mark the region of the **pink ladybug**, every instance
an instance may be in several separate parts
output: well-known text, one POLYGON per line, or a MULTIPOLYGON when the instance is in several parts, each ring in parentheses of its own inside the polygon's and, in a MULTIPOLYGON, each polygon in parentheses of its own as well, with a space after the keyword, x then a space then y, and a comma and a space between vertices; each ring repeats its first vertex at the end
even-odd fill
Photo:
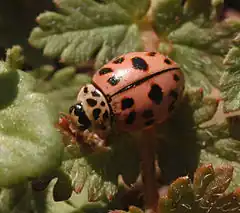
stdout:
POLYGON ((151 127, 155 124, 165 121, 174 109, 181 98, 183 94, 184 86, 184 76, 180 70, 179 66, 174 61, 163 55, 157 52, 132 52, 120 56, 110 61, 95 73, 92 79, 92 83, 83 87, 78 94, 76 104, 70 107, 69 111, 80 130, 89 130, 96 133, 109 132, 115 125, 118 130, 131 131, 140 130, 151 127))

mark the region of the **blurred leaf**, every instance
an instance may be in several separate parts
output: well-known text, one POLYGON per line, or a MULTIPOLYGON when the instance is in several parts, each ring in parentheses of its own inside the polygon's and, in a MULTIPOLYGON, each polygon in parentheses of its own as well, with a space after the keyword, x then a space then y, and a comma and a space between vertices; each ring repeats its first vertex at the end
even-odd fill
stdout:
POLYGON ((96 57, 95 67, 99 67, 115 56, 120 54, 132 51, 143 50, 138 27, 136 23, 144 16, 148 9, 150 2, 149 0, 133 0, 130 5, 127 0, 106 0, 99 2, 92 0, 78 1, 80 0, 58 0, 54 2, 59 9, 59 13, 49 11, 41 14, 37 17, 38 27, 33 30, 30 36, 29 41, 34 47, 43 49, 45 55, 51 57, 60 57, 61 62, 75 64, 85 63, 87 61, 96 57))
MULTIPOLYGON (((57 213, 55 212, 62 213, 77 213, 75 212, 84 213, 92 213, 96 212, 103 213, 107 212, 107 207, 106 203, 102 202, 103 201, 95 202, 88 202, 87 194, 87 190, 85 190, 80 194, 72 193, 71 197, 68 200, 60 202, 57 202, 54 200, 52 195, 54 190, 56 181, 52 181, 49 186, 45 192, 47 196, 46 197, 45 201, 46 209, 44 213, 57 213)), ((40 192, 36 193, 35 191, 34 196, 39 195, 38 196, 42 194, 44 192, 40 192)), ((39 200, 35 198, 35 203, 38 204, 41 199, 39 199, 39 200)), ((43 213, 43 212, 38 211, 40 212, 38 213, 43 213)))
POLYGON ((83 193, 80 195, 73 194, 69 200, 61 202, 56 202, 53 198, 53 192, 56 184, 56 180, 53 180, 47 189, 43 191, 36 191, 32 190, 28 183, 25 183, 20 185, 16 185, 12 188, 8 189, 0 189, 0 196, 1 200, 0 205, 0 212, 5 213, 28 213, 32 212, 37 213, 74 213, 78 212, 85 213, 97 212, 102 213, 106 212, 106 204, 101 202, 95 203, 88 203, 86 200, 86 193, 83 193))
POLYGON ((59 166, 63 148, 60 135, 54 127, 54 115, 56 115, 49 101, 45 95, 33 92, 35 81, 30 75, 16 69, 22 62, 21 48, 17 46, 7 51, 7 57, 6 62, 2 61, 0 63, 0 114, 1 118, 0 123, 0 143, 1 151, 0 160, 1 164, 0 169, 0 186, 8 186, 19 183, 26 180, 40 175, 58 166, 59 166))
POLYGON ((220 213, 227 212, 238 212, 240 208, 239 202, 240 198, 239 189, 237 189, 230 193, 225 193, 232 179, 233 171, 233 167, 227 165, 218 167, 214 170, 211 165, 203 165, 202 167, 198 168, 194 176, 194 180, 192 184, 190 180, 187 176, 179 178, 171 184, 168 190, 168 193, 166 197, 161 197, 159 201, 159 208, 162 213, 173 212, 186 212, 193 213, 216 212, 220 213))
POLYGON ((233 41, 233 45, 232 47, 227 54, 224 60, 224 63, 226 66, 225 72, 221 80, 222 84, 221 83, 224 99, 224 112, 228 112, 240 109, 240 32, 233 41))
POLYGON ((160 0, 154 14, 155 19, 154 26, 159 35, 163 37, 158 50, 163 53, 167 54, 180 65, 185 74, 187 87, 202 87, 208 95, 214 87, 221 89, 220 80, 224 72, 223 57, 228 51, 231 45, 231 41, 236 34, 240 29, 240 20, 225 20, 221 22, 217 22, 218 15, 218 8, 221 7, 222 1, 203 1, 199 6, 199 1, 193 0, 187 0, 183 6, 181 5, 181 1, 175 0, 160 0))
POLYGON ((28 184, 26 183, 24 183, 20 185, 16 185, 14 188, 6 189, 1 189, 0 192, 1 201, 0 204, 0 212, 9 213, 11 212, 16 213, 30 212, 31 207, 30 203, 31 197, 31 192, 29 191, 28 184))

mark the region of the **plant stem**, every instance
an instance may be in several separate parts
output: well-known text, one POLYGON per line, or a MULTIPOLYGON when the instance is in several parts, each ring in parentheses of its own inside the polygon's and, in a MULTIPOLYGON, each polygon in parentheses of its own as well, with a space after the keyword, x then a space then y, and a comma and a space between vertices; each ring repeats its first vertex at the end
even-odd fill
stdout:
POLYGON ((146 212, 149 213, 155 213, 157 212, 158 200, 158 191, 156 175, 155 160, 155 149, 154 136, 153 138, 154 133, 152 129, 148 129, 143 131, 141 137, 138 142, 140 155, 141 159, 141 173, 143 184, 143 189, 144 193, 145 203, 146 212))

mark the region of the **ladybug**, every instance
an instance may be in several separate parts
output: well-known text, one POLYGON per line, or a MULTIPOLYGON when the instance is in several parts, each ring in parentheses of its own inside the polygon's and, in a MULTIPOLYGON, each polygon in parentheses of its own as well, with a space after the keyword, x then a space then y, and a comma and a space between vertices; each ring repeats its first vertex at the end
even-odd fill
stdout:
POLYGON ((69 112, 78 127, 82 130, 91 130, 94 132, 109 132, 115 125, 118 130, 131 131, 140 130, 151 127, 156 123, 160 123, 166 120, 172 112, 183 95, 184 87, 184 76, 179 67, 173 60, 157 52, 131 52, 113 59, 97 71, 93 76, 91 84, 88 84, 81 88, 78 94, 76 104, 70 107, 69 112))

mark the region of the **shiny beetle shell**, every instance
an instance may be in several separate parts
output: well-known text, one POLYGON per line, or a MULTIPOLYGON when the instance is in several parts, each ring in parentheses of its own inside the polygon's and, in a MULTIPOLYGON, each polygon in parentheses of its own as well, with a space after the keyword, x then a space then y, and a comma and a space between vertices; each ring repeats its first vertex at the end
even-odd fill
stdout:
POLYGON ((111 116, 119 129, 124 130, 140 130, 151 126, 156 123, 160 123, 166 120, 170 114, 175 108, 182 96, 184 88, 184 76, 180 70, 179 66, 171 59, 157 52, 132 52, 120 56, 112 60, 96 72, 92 79, 92 83, 96 89, 102 93, 106 100, 110 109, 111 116))

